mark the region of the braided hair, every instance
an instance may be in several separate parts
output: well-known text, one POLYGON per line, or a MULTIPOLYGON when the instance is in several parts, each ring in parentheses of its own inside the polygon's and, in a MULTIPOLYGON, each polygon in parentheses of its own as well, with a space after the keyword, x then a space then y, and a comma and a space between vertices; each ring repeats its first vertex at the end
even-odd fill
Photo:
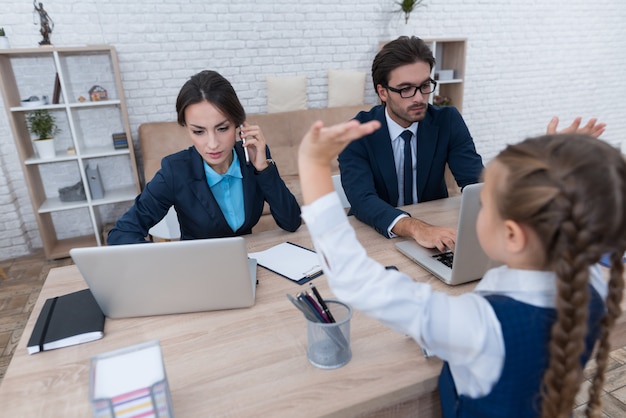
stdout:
POLYGON ((552 327, 549 345, 549 365, 543 376, 541 391, 542 400, 541 407, 543 417, 569 417, 572 411, 575 397, 583 379, 580 359, 585 349, 589 298, 589 267, 599 261, 602 256, 608 254, 611 261, 606 305, 607 309, 602 321, 596 352, 597 369, 590 388, 587 415, 599 414, 600 397, 609 350, 609 332, 621 313, 620 304, 624 286, 622 257, 626 248, 626 163, 620 152, 605 142, 589 136, 577 134, 560 134, 528 139, 518 144, 509 146, 495 158, 505 167, 505 178, 498 180, 496 204, 503 219, 509 219, 531 228, 540 239, 545 255, 545 268, 555 272, 557 277, 556 320, 552 327))

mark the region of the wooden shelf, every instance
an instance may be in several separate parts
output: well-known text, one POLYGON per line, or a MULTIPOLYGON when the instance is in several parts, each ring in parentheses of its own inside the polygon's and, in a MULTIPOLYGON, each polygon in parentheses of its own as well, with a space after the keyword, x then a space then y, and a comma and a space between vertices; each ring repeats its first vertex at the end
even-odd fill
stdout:
POLYGON ((466 44, 466 39, 462 38, 443 38, 439 39, 424 39, 430 45, 436 60, 435 69, 433 67, 432 76, 438 83, 437 89, 431 97, 431 103, 434 95, 439 95, 448 97, 453 105, 462 113, 465 66, 466 44), (436 75, 442 70, 453 70, 453 79, 437 79, 436 75))
POLYGON ((67 239, 58 240, 52 244, 49 244, 48 247, 49 254, 47 254, 47 259, 54 259, 65 258, 69 256, 69 252, 72 248, 94 246, 98 245, 97 241, 93 235, 88 235, 86 236, 80 236, 67 239))
POLYGON ((111 45, 97 45, 80 47, 17 48, 0 50, 0 85, 5 106, 41 236, 45 254, 48 259, 67 257, 72 247, 102 245, 101 230, 112 219, 104 219, 109 212, 104 206, 125 203, 130 206, 140 189, 134 152, 116 51, 111 45), (27 113, 41 109, 51 110, 62 129, 56 140, 63 145, 57 145, 55 158, 41 159, 35 152, 26 121, 27 113), (59 188, 81 181, 86 191, 90 191, 85 169, 90 161, 98 164, 101 176, 113 176, 109 182, 112 186, 104 187, 104 197, 100 199, 88 199, 78 202, 63 202, 55 195, 59 188), (21 106, 21 99, 33 95, 52 97, 56 76, 60 83, 59 103, 34 106, 21 106), (93 85, 100 85, 107 90, 108 100, 90 101, 88 92, 93 85), (111 134, 125 132, 129 147, 115 150, 111 134), (74 225, 62 224, 63 214, 70 213, 70 224, 74 219, 74 213, 65 211, 77 211, 74 225), (73 153, 67 154, 65 147, 74 149, 73 153), (71 231, 80 231, 74 238, 71 231), (85 235, 86 229, 93 232, 85 235), (86 101, 78 100, 81 95, 86 101))

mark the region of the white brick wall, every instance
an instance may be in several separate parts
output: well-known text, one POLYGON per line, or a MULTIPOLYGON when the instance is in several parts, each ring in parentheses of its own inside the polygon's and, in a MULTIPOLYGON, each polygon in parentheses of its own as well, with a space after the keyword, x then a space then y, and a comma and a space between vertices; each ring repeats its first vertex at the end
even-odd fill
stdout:
MULTIPOLYGON (((366 71, 366 102, 375 103, 369 70, 380 41, 396 38, 401 15, 391 12, 397 7, 393 0, 365 0, 347 3, 330 0, 303 0, 299 2, 284 0, 62 0, 44 1, 44 6, 56 24, 51 39, 55 45, 112 44, 118 51, 130 119, 136 142, 136 129, 140 123, 175 119, 174 103, 179 87, 194 73, 207 68, 218 70, 232 82, 248 113, 266 112, 265 79, 267 75, 307 75, 309 107, 324 107, 327 99, 326 71, 331 67, 366 71)), ((442 37, 464 37, 468 39, 464 101, 464 115, 480 152, 487 162, 503 145, 543 132, 551 116, 559 115, 565 124, 577 115, 598 117, 609 124, 604 137, 609 142, 626 147, 626 84, 621 77, 626 64, 626 49, 622 47, 626 34, 626 3, 620 0, 560 0, 527 2, 495 0, 428 0, 410 17, 409 24, 417 35, 425 38, 442 37)), ((0 113, 0 162, 3 177, 0 181, 0 260, 25 254, 41 245, 4 109, 0 113)), ((13 47, 34 47, 41 38, 38 23, 34 26, 32 2, 0 0, 0 25, 5 28, 13 47)))

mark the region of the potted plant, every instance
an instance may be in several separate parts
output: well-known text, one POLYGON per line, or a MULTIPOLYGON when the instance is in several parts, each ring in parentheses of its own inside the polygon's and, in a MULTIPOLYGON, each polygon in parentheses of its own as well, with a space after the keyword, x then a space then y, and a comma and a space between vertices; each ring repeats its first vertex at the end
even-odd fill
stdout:
POLYGON ((46 109, 40 109, 29 113, 27 116, 28 125, 30 132, 34 134, 36 137, 34 141, 38 153, 41 158, 52 158, 56 155, 54 145, 54 135, 60 132, 53 115, 46 109))
POLYGON ((402 0, 400 1, 396 1, 396 4, 400 6, 400 12, 404 13, 405 24, 408 24, 408 22, 410 15, 417 7, 421 6, 424 0, 402 0))
POLYGON ((435 95, 433 98, 433 105, 442 107, 445 106, 451 106, 452 104, 451 100, 449 97, 440 95, 435 95))
POLYGON ((6 35, 3 27, 0 27, 0 49, 7 49, 10 47, 8 38, 6 35))

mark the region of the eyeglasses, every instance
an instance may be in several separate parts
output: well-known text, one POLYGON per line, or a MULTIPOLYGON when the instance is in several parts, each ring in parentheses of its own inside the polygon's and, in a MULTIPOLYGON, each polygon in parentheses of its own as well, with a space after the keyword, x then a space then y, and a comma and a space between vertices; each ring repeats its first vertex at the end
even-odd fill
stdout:
POLYGON ((419 86, 411 86, 398 89, 388 86, 385 88, 391 91, 399 94, 403 98, 410 98, 415 96, 418 90, 419 90, 422 95, 431 94, 435 89, 437 85, 437 82, 431 79, 419 86))

